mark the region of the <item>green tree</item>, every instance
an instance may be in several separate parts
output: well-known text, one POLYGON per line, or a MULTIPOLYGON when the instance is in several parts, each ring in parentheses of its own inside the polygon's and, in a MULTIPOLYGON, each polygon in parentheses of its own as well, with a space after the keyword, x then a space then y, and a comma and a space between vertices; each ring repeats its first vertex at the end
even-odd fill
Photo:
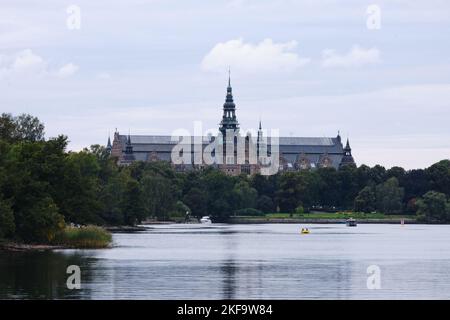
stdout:
POLYGON ((211 169, 212 170, 206 170, 200 180, 208 191, 208 211, 210 215, 214 217, 215 221, 226 221, 229 217, 236 209, 238 200, 236 193, 233 193, 234 185, 238 177, 231 177, 220 171, 211 169))
POLYGON ((166 219, 169 213, 174 207, 176 200, 174 196, 170 179, 164 177, 159 174, 146 173, 142 178, 139 184, 140 202, 143 208, 145 217, 153 216, 159 218, 166 219))
POLYGON ((257 190, 251 187, 250 187, 247 181, 239 181, 234 187, 234 191, 237 197, 237 203, 236 208, 240 209, 249 208, 255 208, 256 206, 256 202, 258 195, 257 190))
POLYGON ((443 193, 450 197, 450 160, 443 160, 433 165, 427 169, 428 174, 431 184, 431 189, 435 191, 443 193))
POLYGON ((450 221, 450 205, 445 194, 433 191, 428 191, 421 199, 417 200, 416 205, 418 209, 417 214, 420 219, 430 223, 442 223, 450 221))
POLYGON ((22 213, 22 218, 19 225, 20 227, 18 231, 21 238, 29 242, 44 243, 49 243, 54 239, 57 233, 63 229, 65 225, 64 218, 61 214, 58 213, 58 209, 56 205, 50 197, 46 197, 41 199, 36 200, 28 210, 22 213))
POLYGON ((355 199, 354 207, 355 211, 369 213, 375 211, 377 203, 376 200, 376 196, 374 188, 370 186, 367 186, 359 192, 357 197, 355 199))
POLYGON ((135 225, 141 222, 145 216, 144 213, 141 200, 141 192, 139 182, 132 178, 130 178, 127 182, 124 196, 122 204, 122 210, 125 224, 130 225, 135 225))
POLYGON ((39 121, 39 119, 28 114, 22 114, 14 118, 11 114, 3 113, 0 117, 0 139, 8 142, 29 141, 27 142, 44 141, 44 124, 39 121))
POLYGON ((3 238, 11 238, 14 236, 15 230, 15 225, 14 216, 10 203, 2 199, 1 195, 0 198, 0 239, 3 238))
POLYGON ((45 128, 44 124, 39 121, 39 119, 28 114, 22 114, 15 118, 16 134, 16 138, 20 141, 31 141, 31 142, 44 140, 44 132, 45 128))
POLYGON ((320 197, 319 204, 326 207, 338 207, 342 204, 343 200, 342 196, 340 179, 339 178, 339 174, 337 170, 333 168, 321 168, 317 170, 320 185, 319 192, 320 197))
POLYGON ((402 211, 403 205, 404 189, 400 187, 397 178, 394 177, 389 179, 385 182, 381 184, 379 184, 376 188, 377 210, 382 213, 391 214, 399 213, 402 211))
POLYGON ((320 190, 324 185, 317 173, 308 171, 301 171, 299 172, 287 172, 282 174, 279 178, 279 187, 276 198, 281 211, 288 212, 294 212, 299 205, 309 209, 313 204, 318 202, 320 190))
POLYGON ((275 212, 275 207, 272 198, 266 195, 262 195, 257 199, 257 203, 256 208, 260 210, 265 213, 275 212))
POLYGON ((11 114, 3 113, 0 117, 0 140, 2 140, 6 142, 12 142, 16 141, 16 124, 14 118, 11 114))
POLYGON ((208 215, 207 207, 208 201, 207 191, 196 187, 192 187, 183 197, 183 201, 191 210, 191 214, 196 217, 200 217, 203 216, 208 215))
POLYGON ((122 209, 122 205, 125 201, 124 197, 126 192, 127 182, 129 178, 126 171, 115 171, 109 175, 106 181, 102 184, 99 199, 101 203, 102 207, 101 213, 101 217, 107 224, 114 225, 121 225, 125 224, 125 220, 124 215, 122 209))
POLYGON ((95 155, 89 152, 82 151, 80 152, 73 152, 69 153, 65 160, 63 184, 61 188, 58 204, 63 215, 67 218, 68 222, 83 224, 100 224, 103 222, 100 217, 102 206, 99 200, 100 186, 99 175, 100 167, 95 155))

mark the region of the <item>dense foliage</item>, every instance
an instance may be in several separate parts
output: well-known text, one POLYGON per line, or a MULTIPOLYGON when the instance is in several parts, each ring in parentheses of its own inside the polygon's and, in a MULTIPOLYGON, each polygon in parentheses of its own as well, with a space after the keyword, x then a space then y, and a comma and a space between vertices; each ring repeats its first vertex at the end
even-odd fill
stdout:
POLYGON ((67 223, 106 225, 133 225, 149 217, 162 220, 177 217, 184 218, 187 211, 191 216, 211 215, 217 221, 226 221, 231 215, 259 215, 272 212, 299 213, 314 211, 354 210, 360 212, 379 212, 387 214, 416 214, 425 222, 441 223, 450 221, 450 160, 443 160, 426 169, 406 171, 398 166, 387 170, 381 166, 370 167, 363 165, 357 168, 347 167, 340 170, 325 168, 310 171, 288 172, 266 177, 261 175, 232 177, 212 168, 184 173, 175 172, 168 163, 160 162, 143 163, 137 162, 127 167, 119 167, 103 147, 96 145, 79 152, 66 152, 67 137, 61 136, 44 140, 44 125, 37 118, 27 115, 15 117, 4 113, 0 118, 0 237, 21 239, 30 242, 51 242, 67 223))

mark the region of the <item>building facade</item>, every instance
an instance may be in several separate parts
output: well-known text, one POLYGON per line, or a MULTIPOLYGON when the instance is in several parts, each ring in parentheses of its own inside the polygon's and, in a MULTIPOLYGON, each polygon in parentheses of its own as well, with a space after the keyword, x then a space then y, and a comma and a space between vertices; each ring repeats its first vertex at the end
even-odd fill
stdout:
POLYGON ((107 149, 111 156, 117 158, 119 165, 128 165, 135 161, 151 162, 156 161, 165 161, 171 163, 177 171, 183 171, 200 169, 206 166, 213 166, 230 175, 253 174, 260 172, 262 167, 266 166, 272 156, 275 144, 277 144, 278 171, 288 171, 311 170, 316 168, 331 167, 339 169, 345 166, 356 166, 348 139, 345 148, 339 134, 334 137, 265 137, 260 121, 258 133, 255 138, 248 134, 242 137, 239 131, 239 123, 237 119, 231 84, 229 78, 222 118, 217 136, 187 137, 177 137, 157 135, 122 135, 116 130, 112 143, 108 137, 107 149), (180 163, 173 160, 174 150, 179 151, 184 160, 180 163), (213 162, 202 159, 203 154, 208 153, 209 148, 213 162), (238 148, 238 144, 243 148, 238 148))

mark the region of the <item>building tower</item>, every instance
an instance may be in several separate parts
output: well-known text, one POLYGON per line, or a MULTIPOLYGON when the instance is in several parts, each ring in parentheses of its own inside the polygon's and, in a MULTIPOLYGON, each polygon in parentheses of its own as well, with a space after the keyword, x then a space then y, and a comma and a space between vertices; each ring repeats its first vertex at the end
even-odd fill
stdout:
POLYGON ((123 156, 123 162, 126 163, 130 163, 134 161, 135 159, 133 152, 133 147, 131 143, 131 139, 130 134, 128 134, 126 144, 125 153, 123 156))
POLYGON ((267 155, 268 157, 267 148, 267 142, 263 136, 262 126, 260 120, 259 125, 257 140, 257 155, 258 163, 262 165, 266 165, 267 163, 267 155))
POLYGON ((110 138, 110 136, 108 136, 107 146, 106 147, 106 151, 108 154, 109 155, 110 155, 112 150, 112 146, 110 138))
POLYGON ((351 148, 349 143, 349 139, 347 139, 347 141, 346 145, 344 149, 344 154, 343 156, 339 167, 341 168, 345 166, 352 166, 356 167, 356 165, 353 157, 351 153, 351 148))
POLYGON ((227 131, 232 130, 235 134, 239 129, 239 124, 237 120, 235 110, 236 112, 236 106, 233 100, 232 90, 230 76, 230 71, 229 74, 228 84, 226 98, 225 102, 223 106, 223 116, 220 125, 219 130, 225 138, 227 131))

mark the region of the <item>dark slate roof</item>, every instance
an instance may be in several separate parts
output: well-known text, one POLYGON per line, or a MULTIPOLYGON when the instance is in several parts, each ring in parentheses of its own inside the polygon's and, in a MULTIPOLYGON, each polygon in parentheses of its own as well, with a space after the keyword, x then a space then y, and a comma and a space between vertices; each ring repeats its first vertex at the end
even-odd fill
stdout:
MULTIPOLYGON (((299 155, 306 154, 308 158, 313 165, 319 162, 321 156, 327 154, 330 158, 334 167, 338 167, 342 159, 344 151, 341 143, 338 138, 316 137, 279 137, 279 153, 285 158, 289 164, 295 163, 299 155)), ((133 154, 136 160, 146 161, 149 159, 151 152, 156 152, 159 160, 170 161, 172 148, 177 144, 179 140, 172 140, 172 136, 142 135, 131 135, 131 143, 133 147, 133 154)), ((202 140, 203 148, 210 143, 211 137, 195 137, 202 140)), ((127 135, 120 135, 119 138, 125 151, 127 135)), ((267 138, 268 148, 270 151, 271 137, 267 138)), ((195 150, 192 148, 192 152, 195 150)))

